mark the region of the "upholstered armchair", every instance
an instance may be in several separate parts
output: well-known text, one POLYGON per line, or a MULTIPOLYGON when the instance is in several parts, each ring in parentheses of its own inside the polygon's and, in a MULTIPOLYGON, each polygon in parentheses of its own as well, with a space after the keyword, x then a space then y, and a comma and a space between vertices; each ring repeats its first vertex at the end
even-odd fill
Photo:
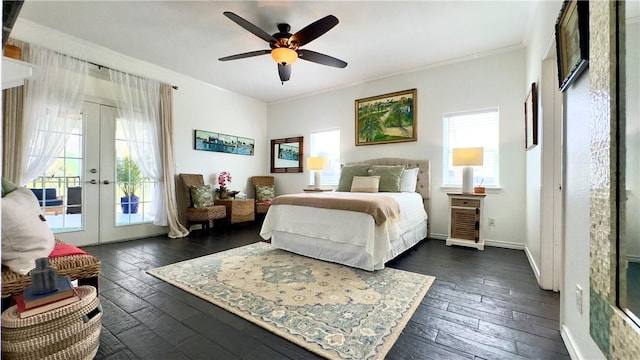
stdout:
MULTIPOLYGON (((219 219, 224 219, 226 216, 226 207, 223 205, 213 205, 213 197, 210 202, 204 201, 204 202, 199 199, 193 199, 192 194, 192 187, 201 188, 205 186, 203 176, 202 174, 178 174, 183 184, 184 202, 186 209, 186 222, 185 226, 188 230, 192 224, 199 223, 203 225, 203 229, 207 231, 209 230, 210 222, 219 219)), ((212 189, 211 191, 211 196, 213 196, 212 189)))
POLYGON ((255 192, 255 210, 256 214, 266 214, 272 201, 275 196, 274 185, 274 176, 253 176, 251 179, 255 192))

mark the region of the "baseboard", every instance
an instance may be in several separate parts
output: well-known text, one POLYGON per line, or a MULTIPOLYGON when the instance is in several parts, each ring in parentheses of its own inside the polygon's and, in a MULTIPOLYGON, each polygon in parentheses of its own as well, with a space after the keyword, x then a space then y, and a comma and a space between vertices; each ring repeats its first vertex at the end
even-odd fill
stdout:
MULTIPOLYGON (((520 243, 515 243, 496 240, 486 239, 484 241, 485 246, 499 247, 503 248, 519 250, 524 250, 525 246, 520 243)), ((430 238, 438 240, 443 240, 444 242, 448 238, 448 234, 438 234, 432 233, 430 238)))
POLYGON ((537 280, 537 283, 540 284, 541 282, 540 274, 540 270, 534 260, 527 246, 525 244, 524 249, 525 253, 532 269, 537 280))
POLYGON ((487 239, 484 240, 486 246, 498 247, 510 249, 522 250, 526 249, 524 245, 520 243, 516 243, 497 240, 487 239))
POLYGON ((448 236, 447 234, 438 234, 432 233, 430 238, 436 239, 439 240, 446 240, 448 236))
POLYGON ((583 359, 579 351, 575 345, 575 342, 572 337, 568 328, 563 324, 561 327, 561 336, 569 354, 571 359, 583 359))

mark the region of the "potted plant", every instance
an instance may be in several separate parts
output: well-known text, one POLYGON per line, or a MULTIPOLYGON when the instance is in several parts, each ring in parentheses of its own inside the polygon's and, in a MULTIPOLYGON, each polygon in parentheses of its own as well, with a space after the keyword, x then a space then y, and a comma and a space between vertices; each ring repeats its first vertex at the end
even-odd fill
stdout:
POLYGON ((139 166, 130 158, 126 156, 123 160, 118 162, 116 171, 118 185, 124 195, 121 199, 121 209, 124 214, 137 214, 138 210, 139 198, 135 194, 136 189, 142 181, 142 176, 139 166))

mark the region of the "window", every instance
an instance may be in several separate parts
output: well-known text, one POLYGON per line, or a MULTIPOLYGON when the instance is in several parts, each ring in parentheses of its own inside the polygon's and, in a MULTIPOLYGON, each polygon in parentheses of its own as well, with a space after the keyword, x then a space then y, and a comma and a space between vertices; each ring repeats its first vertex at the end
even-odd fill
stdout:
POLYGON ((481 110, 446 114, 443 115, 443 186, 460 187, 462 183, 462 167, 452 167, 452 148, 480 147, 484 148, 483 167, 474 167, 474 184, 489 187, 499 187, 499 112, 497 108, 481 110))
MULTIPOLYGON (((337 185, 340 177, 340 129, 330 129, 321 131, 311 132, 310 137, 310 152, 309 156, 322 156, 328 158, 328 167, 322 173, 322 185, 337 185)), ((314 174, 312 170, 310 173, 310 184, 314 185, 314 174)))

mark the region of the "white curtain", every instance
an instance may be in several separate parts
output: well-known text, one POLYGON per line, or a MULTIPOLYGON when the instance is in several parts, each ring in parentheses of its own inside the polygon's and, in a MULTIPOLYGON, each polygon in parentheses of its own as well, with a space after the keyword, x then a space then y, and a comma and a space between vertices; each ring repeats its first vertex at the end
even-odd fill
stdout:
POLYGON ((153 197, 153 208, 150 212, 155 216, 154 225, 167 226, 167 214, 165 204, 164 182, 160 143, 161 139, 159 108, 160 83, 155 80, 147 79, 110 69, 109 72, 111 81, 114 85, 116 103, 118 110, 119 117, 118 121, 128 142, 131 158, 140 168, 142 174, 156 182, 153 197))
POLYGON ((24 119, 22 153, 22 163, 18 172, 20 185, 25 185, 32 180, 44 174, 46 170, 56 159, 64 148, 70 134, 74 119, 81 110, 82 101, 84 94, 85 82, 88 72, 88 63, 55 52, 51 50, 31 45, 26 61, 38 66, 41 72, 34 80, 27 80, 25 84, 24 99, 24 119))

